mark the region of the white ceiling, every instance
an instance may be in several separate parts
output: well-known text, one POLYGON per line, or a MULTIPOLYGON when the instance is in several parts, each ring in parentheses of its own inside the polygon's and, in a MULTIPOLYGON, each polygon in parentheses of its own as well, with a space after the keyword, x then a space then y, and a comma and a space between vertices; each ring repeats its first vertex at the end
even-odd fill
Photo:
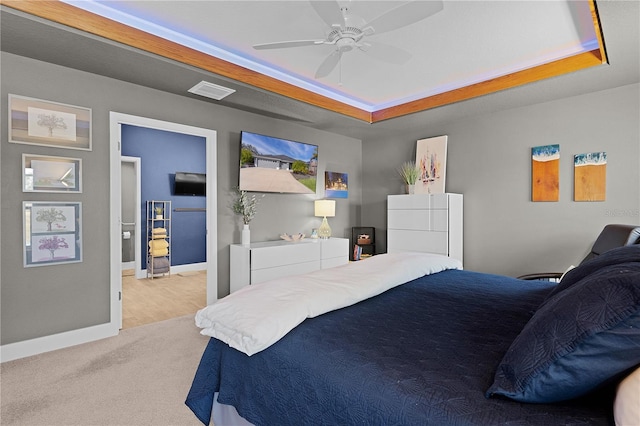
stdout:
MULTIPOLYGON (((314 75, 322 62, 336 47, 331 45, 318 45, 258 51, 251 46, 256 44, 293 40, 323 40, 328 32, 328 26, 308 1, 126 1, 64 0, 68 3, 256 71, 370 112, 398 105, 595 49, 599 46, 588 1, 551 0, 547 1, 477 1, 445 0, 441 11, 425 19, 392 31, 371 35, 365 39, 405 49, 412 57, 402 65, 389 63, 357 50, 344 53, 340 64, 327 77, 315 79, 314 75)), ((360 17, 366 23, 395 8, 404 6, 407 1, 377 1, 351 0, 336 2, 332 0, 326 2, 336 8, 347 8, 350 16, 360 17)), ((434 1, 420 1, 425 8, 434 1)))
MULTIPOLYGON (((74 14, 65 15, 57 8, 39 8, 39 2, 3 1, 0 7, 0 40, 2 51, 96 74, 159 90, 261 115, 363 140, 388 140, 391 144, 400 135, 407 140, 424 138, 435 124, 460 120, 470 117, 638 83, 640 78, 640 0, 597 0, 597 7, 606 49, 608 63, 463 100, 459 100, 392 118, 370 123, 308 101, 304 98, 292 98, 286 94, 253 85, 248 81, 217 73, 183 61, 175 60, 115 41, 108 36, 97 36, 82 29, 84 22, 74 14), (203 80, 234 88, 236 92, 220 101, 213 100, 188 93, 188 89, 203 80)), ((460 41, 438 62, 429 54, 429 65, 420 70, 417 82, 428 83, 427 75, 434 66, 459 63, 464 66, 450 75, 469 74, 476 68, 475 61, 466 57, 477 49, 484 52, 479 61, 498 56, 486 43, 476 42, 480 35, 466 39, 458 35, 464 28, 453 24, 437 35, 443 41, 456 40, 460 41), (474 46, 470 53, 456 53, 468 45, 474 46)), ((270 11, 265 19, 251 16, 258 10, 252 7, 252 15, 224 19, 221 13, 206 17, 205 22, 216 21, 220 27, 231 27, 230 31, 252 34, 248 20, 272 22, 273 8, 268 7, 273 1, 251 2, 223 2, 228 7, 264 6, 270 11)), ((395 84, 409 84, 403 68, 372 78, 368 73, 376 73, 381 64, 377 64, 356 76, 356 80, 371 79, 366 91, 360 97, 370 99, 369 92, 395 84)), ((482 27, 497 36, 498 41, 519 39, 519 28, 529 26, 524 19, 506 21, 500 31, 488 19, 482 27)), ((450 4, 464 4, 481 9, 520 2, 516 0, 500 0, 495 2, 483 0, 460 1, 446 0, 445 11, 450 4)), ((530 13, 532 19, 541 25, 543 36, 547 31, 545 18, 530 13)), ((322 29, 324 24, 308 6, 309 19, 322 29)), ((332 84, 339 89, 334 74, 320 81, 326 85, 332 84)), ((323 57, 319 55, 316 61, 308 64, 308 73, 312 74, 323 57)), ((162 2, 167 7, 192 3, 174 0, 162 2)), ((277 3, 284 5, 305 6, 306 1, 277 3)), ((278 51, 256 51, 251 48, 248 52, 272 55, 278 51)), ((546 7, 549 0, 527 2, 546 7)), ((294 56, 305 49, 299 48, 284 53, 294 56)), ((418 28, 439 16, 435 15, 424 22, 415 24, 418 28)), ((308 34, 289 35, 285 38, 302 38, 308 34)), ((223 6, 222 2, 204 2, 209 5, 223 6)), ((295 21, 284 28, 299 28, 295 21)), ((579 0, 573 5, 586 4, 587 0, 579 0)), ((427 42, 421 37, 417 46, 427 42)), ((254 43, 253 39, 245 42, 248 46, 254 43)), ((357 59, 361 52, 352 52, 357 59)), ((566 3, 550 0, 556 5, 566 3)))

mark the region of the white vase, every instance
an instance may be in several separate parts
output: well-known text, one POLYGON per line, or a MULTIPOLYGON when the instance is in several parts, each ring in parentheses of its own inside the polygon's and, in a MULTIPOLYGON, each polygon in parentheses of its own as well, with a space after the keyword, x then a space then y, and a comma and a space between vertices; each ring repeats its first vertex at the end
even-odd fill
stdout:
POLYGON ((406 187, 406 193, 409 194, 414 194, 415 192, 415 184, 407 184, 406 187))
POLYGON ((249 246, 250 244, 250 231, 248 223, 243 225, 242 234, 242 245, 245 246, 249 246))

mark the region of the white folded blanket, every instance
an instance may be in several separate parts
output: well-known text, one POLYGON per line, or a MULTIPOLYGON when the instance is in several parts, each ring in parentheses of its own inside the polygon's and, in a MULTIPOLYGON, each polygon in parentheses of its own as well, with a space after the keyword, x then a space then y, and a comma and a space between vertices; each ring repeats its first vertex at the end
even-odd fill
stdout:
POLYGON ((307 318, 311 318, 327 312, 345 307, 374 296, 394 287, 420 277, 448 269, 462 269, 462 264, 457 260, 445 256, 425 253, 406 252, 378 255, 365 260, 333 268, 276 279, 245 287, 198 311, 195 318, 197 326, 203 329, 201 333, 218 339, 250 356, 272 345, 307 318))

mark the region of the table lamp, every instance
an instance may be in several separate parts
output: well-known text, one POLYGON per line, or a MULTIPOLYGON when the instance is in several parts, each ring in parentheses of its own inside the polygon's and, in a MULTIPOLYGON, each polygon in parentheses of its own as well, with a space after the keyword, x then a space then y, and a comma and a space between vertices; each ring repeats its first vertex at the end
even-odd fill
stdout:
POLYGON ((318 236, 321 238, 326 239, 331 236, 331 229, 327 221, 327 217, 335 217, 335 200, 317 200, 314 202, 315 216, 318 217, 323 217, 322 223, 318 229, 318 236))

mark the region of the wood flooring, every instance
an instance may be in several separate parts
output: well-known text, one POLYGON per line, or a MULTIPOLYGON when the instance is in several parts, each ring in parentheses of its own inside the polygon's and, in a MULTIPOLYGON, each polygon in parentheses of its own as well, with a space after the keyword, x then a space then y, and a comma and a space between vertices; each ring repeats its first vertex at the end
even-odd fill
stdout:
POLYGON ((177 317, 192 313, 206 306, 206 271, 201 271, 175 274, 174 272, 169 276, 157 277, 153 279, 136 279, 131 271, 123 271, 122 283, 123 291, 122 328, 124 329, 177 317))

